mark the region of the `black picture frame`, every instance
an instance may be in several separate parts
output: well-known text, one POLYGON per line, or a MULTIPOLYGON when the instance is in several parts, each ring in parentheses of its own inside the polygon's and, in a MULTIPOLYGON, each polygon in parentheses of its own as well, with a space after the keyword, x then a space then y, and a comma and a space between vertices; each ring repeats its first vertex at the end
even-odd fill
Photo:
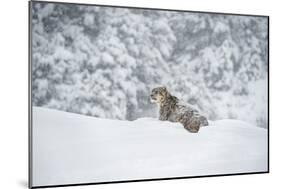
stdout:
POLYGON ((28 2, 28 11, 29 19, 28 26, 28 63, 28 184, 28 188, 43 188, 56 187, 79 186, 88 185, 109 184, 118 183, 139 182, 156 181, 165 180, 182 179, 212 177, 231 176, 255 174, 263 174, 270 173, 270 111, 270 106, 269 108, 270 100, 270 49, 270 17, 266 15, 242 14, 219 12, 196 11, 188 10, 167 9, 159 8, 138 7, 126 6, 111 5, 97 4, 75 3, 62 2, 56 1, 32 1, 34 0, 28 2), (32 25, 31 21, 32 17, 32 12, 31 8, 33 2, 48 3, 56 4, 77 5, 93 6, 104 7, 121 8, 149 10, 162 11, 186 12, 195 13, 213 14, 224 15, 245 16, 249 16, 262 17, 267 19, 268 27, 268 40, 268 44, 267 48, 268 52, 268 62, 267 60, 268 68, 267 72, 268 74, 267 80, 268 82, 268 90, 267 94, 268 96, 268 102, 267 106, 268 110, 267 142, 268 146, 267 147, 268 151, 267 156, 267 171, 257 172, 238 173, 226 174, 205 175, 195 176, 184 176, 178 177, 158 178, 148 179, 126 180, 103 182, 79 183, 68 183, 57 185, 52 185, 32 186, 32 179, 33 175, 32 170, 33 164, 32 155, 33 151, 32 147, 33 141, 32 142, 33 130, 33 124, 32 101, 32 47, 32 25))

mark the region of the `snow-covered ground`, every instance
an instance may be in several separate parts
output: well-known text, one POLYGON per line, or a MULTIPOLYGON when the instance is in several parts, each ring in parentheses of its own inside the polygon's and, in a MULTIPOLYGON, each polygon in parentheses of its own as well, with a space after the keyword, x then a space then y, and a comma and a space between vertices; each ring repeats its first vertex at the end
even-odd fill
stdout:
POLYGON ((250 125, 244 122, 235 120, 223 120, 212 122, 211 126, 203 127, 198 134, 189 133, 179 124, 162 121, 152 118, 142 118, 135 121, 126 121, 102 119, 38 107, 33 107, 33 186, 66 184, 113 181, 172 177, 223 174, 267 171, 267 134, 268 130, 250 125))

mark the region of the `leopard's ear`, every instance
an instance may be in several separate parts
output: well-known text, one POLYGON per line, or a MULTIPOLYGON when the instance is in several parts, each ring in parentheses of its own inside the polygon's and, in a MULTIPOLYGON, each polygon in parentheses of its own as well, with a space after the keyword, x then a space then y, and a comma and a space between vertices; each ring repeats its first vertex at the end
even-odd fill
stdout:
POLYGON ((162 90, 167 91, 166 87, 164 86, 163 88, 162 86, 162 90))

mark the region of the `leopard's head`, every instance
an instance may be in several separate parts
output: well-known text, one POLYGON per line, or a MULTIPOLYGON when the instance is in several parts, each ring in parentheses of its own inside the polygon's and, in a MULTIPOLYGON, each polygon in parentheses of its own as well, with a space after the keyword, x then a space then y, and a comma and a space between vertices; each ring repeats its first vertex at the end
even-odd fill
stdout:
POLYGON ((167 97, 168 96, 168 92, 166 88, 167 87, 158 87, 153 89, 152 89, 150 97, 151 101, 151 102, 155 102, 159 104, 163 103, 167 97))

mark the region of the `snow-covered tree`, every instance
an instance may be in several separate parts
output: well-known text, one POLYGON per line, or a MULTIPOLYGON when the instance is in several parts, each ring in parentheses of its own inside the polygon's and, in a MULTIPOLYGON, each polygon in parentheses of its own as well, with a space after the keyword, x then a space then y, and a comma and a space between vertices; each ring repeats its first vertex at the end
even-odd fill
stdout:
POLYGON ((33 105, 46 107, 88 115, 113 119, 124 119, 133 120, 139 117, 150 116, 157 116, 156 107, 149 102, 149 94, 152 87, 166 85, 171 92, 185 101, 195 105, 205 113, 210 119, 233 118, 249 121, 263 127, 267 126, 267 58, 267 17, 233 16, 228 15, 165 11, 120 8, 36 2, 32 2, 32 89, 33 105))

